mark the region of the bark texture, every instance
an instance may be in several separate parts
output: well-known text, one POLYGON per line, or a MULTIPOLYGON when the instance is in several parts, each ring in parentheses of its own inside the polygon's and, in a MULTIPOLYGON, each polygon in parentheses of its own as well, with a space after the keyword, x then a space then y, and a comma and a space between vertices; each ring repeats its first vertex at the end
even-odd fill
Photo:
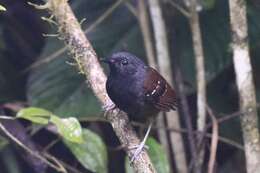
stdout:
POLYGON ((235 69, 236 77, 236 81, 238 89, 240 101, 240 108, 241 112, 246 112, 241 118, 241 123, 243 135, 245 151, 246 159, 246 163, 247 173, 258 173, 260 169, 260 144, 259 137, 258 122, 256 104, 256 100, 255 89, 253 81, 252 70, 249 53, 248 36, 247 20, 246 15, 246 1, 242 0, 229 0, 230 16, 232 39, 233 57, 233 61, 235 69))

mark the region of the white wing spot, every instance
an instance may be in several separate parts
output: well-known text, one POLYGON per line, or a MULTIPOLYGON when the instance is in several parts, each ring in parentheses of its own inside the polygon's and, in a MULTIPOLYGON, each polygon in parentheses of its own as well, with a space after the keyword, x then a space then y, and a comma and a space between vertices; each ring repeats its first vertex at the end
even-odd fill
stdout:
POLYGON ((155 94, 156 90, 157 89, 154 89, 151 94, 153 94, 151 95, 155 94))

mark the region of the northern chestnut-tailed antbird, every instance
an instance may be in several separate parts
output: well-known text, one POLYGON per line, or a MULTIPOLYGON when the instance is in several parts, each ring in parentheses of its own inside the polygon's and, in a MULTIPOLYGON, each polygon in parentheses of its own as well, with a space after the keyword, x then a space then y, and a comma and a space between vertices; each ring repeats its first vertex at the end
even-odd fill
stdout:
POLYGON ((164 78, 154 69, 148 66, 140 59, 136 56, 130 53, 126 52, 120 52, 114 53, 111 57, 101 60, 109 65, 110 71, 106 84, 106 88, 108 95, 118 108, 124 111, 128 114, 130 120, 146 122, 144 121, 150 121, 149 126, 144 138, 140 145, 137 148, 131 160, 132 161, 140 154, 144 146, 152 125, 152 120, 160 111, 167 112, 171 110, 175 110, 177 107, 177 102, 176 95, 174 91, 164 78))

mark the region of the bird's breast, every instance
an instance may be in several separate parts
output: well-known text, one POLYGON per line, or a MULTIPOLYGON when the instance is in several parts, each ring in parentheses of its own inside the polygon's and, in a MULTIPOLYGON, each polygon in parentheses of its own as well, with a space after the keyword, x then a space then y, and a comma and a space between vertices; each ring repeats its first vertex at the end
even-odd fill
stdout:
POLYGON ((115 78, 108 78, 107 84, 106 86, 108 94, 112 101, 121 109, 128 113, 139 113, 144 105, 144 102, 143 81, 134 79, 135 78, 119 78, 121 79, 115 78))

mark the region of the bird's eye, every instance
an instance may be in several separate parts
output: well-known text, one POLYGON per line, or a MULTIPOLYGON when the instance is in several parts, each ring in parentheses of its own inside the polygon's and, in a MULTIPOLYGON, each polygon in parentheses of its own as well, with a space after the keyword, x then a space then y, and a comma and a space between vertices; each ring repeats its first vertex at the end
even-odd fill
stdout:
POLYGON ((125 59, 121 61, 122 66, 123 65, 127 65, 128 63, 127 59, 125 59))

